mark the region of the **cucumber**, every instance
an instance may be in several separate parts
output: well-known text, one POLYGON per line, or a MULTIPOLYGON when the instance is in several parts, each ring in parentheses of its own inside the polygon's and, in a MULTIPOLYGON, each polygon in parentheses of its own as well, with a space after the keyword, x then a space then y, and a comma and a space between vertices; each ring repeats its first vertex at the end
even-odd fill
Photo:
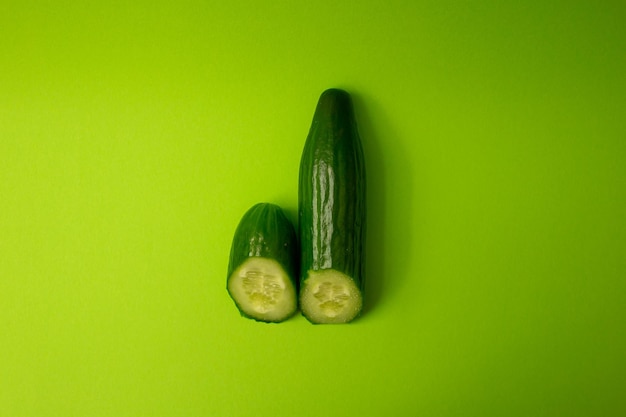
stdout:
POLYGON ((227 291, 239 310, 242 316, 262 322, 281 322, 292 316, 297 310, 297 293, 298 247, 295 229, 279 206, 269 203, 258 203, 249 209, 242 218, 235 232, 230 253, 227 280, 227 291))
POLYGON ((365 193, 366 189, 363 151, 355 119, 351 98, 347 92, 339 89, 330 89, 323 92, 319 99, 305 144, 300 164, 299 181, 299 228, 301 253, 300 282, 300 308, 303 315, 311 322, 317 324, 350 322, 360 314, 363 305, 364 273, 363 269, 366 216, 365 193))

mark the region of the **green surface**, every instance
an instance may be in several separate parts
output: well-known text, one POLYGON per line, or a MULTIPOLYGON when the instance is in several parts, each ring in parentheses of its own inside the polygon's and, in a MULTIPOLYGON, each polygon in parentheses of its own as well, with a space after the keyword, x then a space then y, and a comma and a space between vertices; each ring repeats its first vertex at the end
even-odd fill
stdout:
POLYGON ((623 2, 515 2, 335 1, 296 2, 4 2, 0 6, 0 416, 390 416, 616 416, 626 414, 625 304, 626 286, 626 7, 623 2), (368 168, 367 296, 364 316, 346 326, 313 326, 300 316, 275 326, 242 319, 224 288, 230 242, 241 215, 256 201, 275 201, 295 219, 299 159, 319 93, 330 86, 352 92, 368 168))

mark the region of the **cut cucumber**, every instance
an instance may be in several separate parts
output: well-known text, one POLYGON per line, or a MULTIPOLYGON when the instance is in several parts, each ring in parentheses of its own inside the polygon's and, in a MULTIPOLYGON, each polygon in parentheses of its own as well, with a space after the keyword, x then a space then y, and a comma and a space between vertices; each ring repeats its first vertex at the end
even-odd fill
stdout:
POLYGON ((297 241, 294 228, 279 206, 268 203, 259 203, 248 210, 239 223, 233 239, 228 270, 227 289, 241 314, 245 317, 264 322, 282 322, 297 312, 297 241))
POLYGON ((301 159, 299 182, 299 224, 301 255, 300 282, 300 307, 304 316, 313 323, 346 323, 358 316, 362 309, 364 284, 363 255, 366 217, 365 198, 365 173, 363 153, 349 94, 339 88, 324 91, 319 99, 301 159))

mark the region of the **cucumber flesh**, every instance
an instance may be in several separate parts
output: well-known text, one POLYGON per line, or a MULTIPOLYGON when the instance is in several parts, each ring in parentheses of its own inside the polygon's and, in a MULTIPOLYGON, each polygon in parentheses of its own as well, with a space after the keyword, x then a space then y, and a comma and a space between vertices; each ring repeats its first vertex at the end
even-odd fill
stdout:
POLYGON ((272 259, 261 257, 251 257, 242 263, 231 275, 228 281, 228 289, 241 311, 248 316, 257 320, 271 322, 282 321, 296 309, 297 303, 295 295, 296 291, 291 280, 279 263, 272 259))
POLYGON ((308 278, 304 281, 300 296, 300 303, 302 311, 311 322, 318 324, 326 324, 347 323, 354 319, 362 309, 362 295, 354 280, 347 275, 334 269, 325 269, 316 271, 309 271, 308 278))

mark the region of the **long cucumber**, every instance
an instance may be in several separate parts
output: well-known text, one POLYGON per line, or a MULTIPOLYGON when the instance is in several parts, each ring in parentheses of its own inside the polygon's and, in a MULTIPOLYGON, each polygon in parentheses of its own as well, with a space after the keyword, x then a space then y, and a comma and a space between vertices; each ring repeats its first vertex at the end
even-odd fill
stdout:
POLYGON ((323 92, 319 99, 301 158, 299 178, 299 199, 300 271, 300 308, 304 316, 313 323, 348 323, 360 314, 363 304, 364 276, 364 248, 366 217, 365 193, 366 189, 363 151, 355 119, 351 97, 347 92, 339 89, 330 89, 323 92))

